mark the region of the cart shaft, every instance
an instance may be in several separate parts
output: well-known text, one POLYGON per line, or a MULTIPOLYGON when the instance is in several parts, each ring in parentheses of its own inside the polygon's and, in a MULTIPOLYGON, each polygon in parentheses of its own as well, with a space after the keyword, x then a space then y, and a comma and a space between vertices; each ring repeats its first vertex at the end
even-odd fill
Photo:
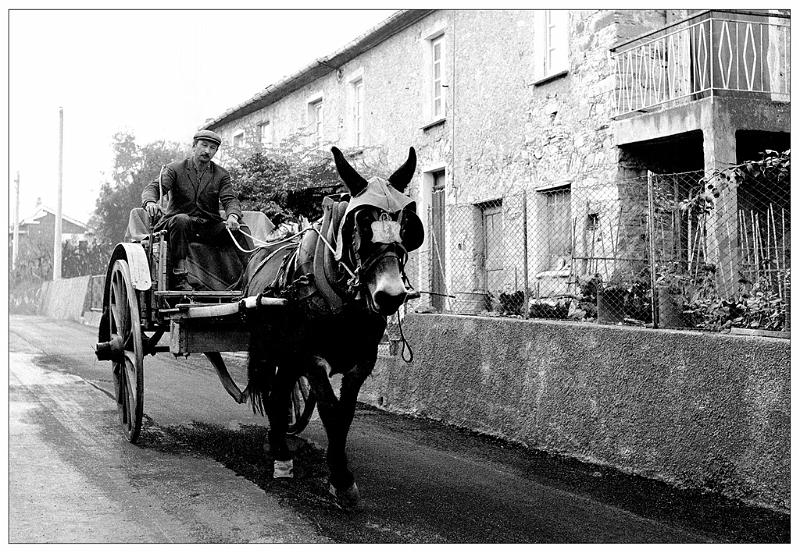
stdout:
POLYGON ((180 304, 177 307, 184 318, 196 318, 217 317, 231 315, 259 307, 283 307, 289 302, 285 299, 281 298, 268 298, 257 296, 250 296, 237 302, 231 303, 212 305, 180 304))

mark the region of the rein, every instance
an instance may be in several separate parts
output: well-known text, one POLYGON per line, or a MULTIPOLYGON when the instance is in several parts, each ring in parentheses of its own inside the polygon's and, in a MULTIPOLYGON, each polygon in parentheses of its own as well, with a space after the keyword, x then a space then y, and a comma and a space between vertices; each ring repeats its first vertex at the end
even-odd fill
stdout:
POLYGON ((301 231, 283 238, 272 241, 263 241, 239 229, 238 232, 252 240, 255 246, 253 249, 248 249, 242 248, 235 238, 231 229, 226 227, 226 229, 231 238, 234 245, 238 250, 244 253, 254 253, 260 249, 265 248, 289 241, 299 236, 301 236, 309 229, 305 229, 301 231))
MULTIPOLYGON (((333 256, 336 252, 335 249, 322 234, 320 230, 312 226, 289 236, 273 241, 268 242, 258 239, 251 235, 243 231, 239 230, 241 234, 251 239, 256 246, 252 249, 246 249, 241 247, 234 237, 233 233, 230 228, 226 228, 236 248, 243 253, 253 253, 261 249, 292 240, 297 237, 303 236, 307 232, 312 230, 317 233, 320 238, 333 256)), ((352 278, 356 278, 356 273, 351 270, 345 263, 339 262, 341 267, 345 269, 352 278)), ((277 251, 284 248, 279 248, 277 251)))
MULTIPOLYGON (((313 230, 317 233, 319 238, 323 241, 324 245, 327 247, 331 254, 335 256, 336 252, 335 248, 334 248, 322 234, 320 230, 312 226, 311 229, 305 229, 308 230, 313 230)), ((351 270, 344 262, 340 261, 339 265, 346 270, 353 279, 357 279, 356 273, 351 270)), ((357 269, 358 272, 358 266, 357 269)))

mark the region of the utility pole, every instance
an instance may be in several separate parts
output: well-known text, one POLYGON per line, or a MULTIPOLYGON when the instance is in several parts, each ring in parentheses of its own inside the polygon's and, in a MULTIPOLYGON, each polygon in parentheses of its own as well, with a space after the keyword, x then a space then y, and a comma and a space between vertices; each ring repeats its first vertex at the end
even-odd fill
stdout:
POLYGON ((19 186, 20 180, 19 171, 17 171, 15 182, 15 202, 13 236, 12 249, 12 270, 16 269, 16 265, 18 256, 19 244, 19 186))
POLYGON ((59 154, 58 177, 58 185, 56 215, 54 230, 54 244, 53 267, 53 280, 57 280, 61 279, 62 251, 61 239, 62 233, 62 197, 63 175, 63 107, 59 107, 59 154))

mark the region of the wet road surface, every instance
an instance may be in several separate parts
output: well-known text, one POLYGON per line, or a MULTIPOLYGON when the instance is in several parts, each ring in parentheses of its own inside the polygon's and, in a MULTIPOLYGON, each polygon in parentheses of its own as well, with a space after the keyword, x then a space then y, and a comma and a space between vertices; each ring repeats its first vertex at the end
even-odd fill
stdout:
MULTIPOLYGON (((316 416, 301 437, 293 441, 296 477, 293 481, 272 480, 268 452, 263 451, 267 421, 234 401, 223 391, 209 362, 199 355, 177 360, 167 353, 145 359, 145 425, 137 445, 127 443, 118 428, 109 363, 96 361, 92 351, 96 330, 76 323, 13 315, 9 329, 9 539, 12 543, 45 542, 237 543, 241 542, 344 543, 629 543, 788 542, 789 515, 743 506, 712 495, 682 492, 659 483, 541 453, 432 422, 393 415, 365 407, 359 408, 349 442, 350 457, 367 509, 358 515, 339 511, 326 494, 325 435, 316 416)), ((229 369, 237 382, 244 383, 242 359, 228 356, 229 369)))

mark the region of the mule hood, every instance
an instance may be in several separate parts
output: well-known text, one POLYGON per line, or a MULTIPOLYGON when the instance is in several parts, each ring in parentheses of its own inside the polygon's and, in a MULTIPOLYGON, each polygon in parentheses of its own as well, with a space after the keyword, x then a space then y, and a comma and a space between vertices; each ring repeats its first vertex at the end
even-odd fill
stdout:
POLYGON ((369 180, 366 188, 357 196, 351 198, 343 216, 337 234, 337 241, 335 259, 340 262, 343 252, 343 238, 342 231, 351 213, 361 206, 370 206, 378 208, 392 214, 396 214, 411 205, 412 209, 406 212, 406 223, 409 225, 404 233, 404 245, 408 251, 412 251, 421 245, 423 237, 423 226, 416 213, 416 203, 410 198, 395 188, 387 181, 379 177, 374 177, 369 180))

